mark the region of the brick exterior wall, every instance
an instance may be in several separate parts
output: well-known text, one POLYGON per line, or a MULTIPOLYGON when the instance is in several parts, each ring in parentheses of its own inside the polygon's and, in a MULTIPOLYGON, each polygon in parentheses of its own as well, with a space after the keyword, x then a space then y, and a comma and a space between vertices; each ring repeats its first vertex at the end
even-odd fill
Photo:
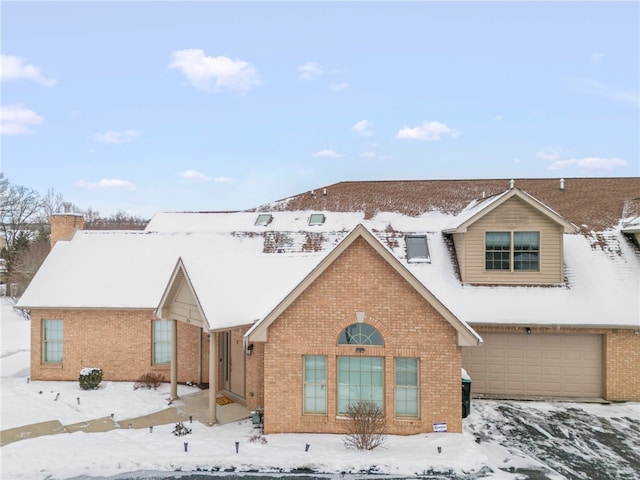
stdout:
POLYGON ((606 399, 612 401, 631 401, 640 402, 640 367, 640 335, 635 334, 633 330, 612 330, 605 334, 604 354, 606 359, 605 368, 605 385, 606 399))
POLYGON ((246 404, 247 408, 254 410, 259 407, 264 406, 264 356, 265 344, 260 342, 255 342, 251 356, 246 356, 246 404))
POLYGON ((267 341, 264 345, 264 433, 295 432, 335 433, 343 430, 345 422, 337 416, 336 386, 337 382, 337 356, 378 356, 384 359, 384 401, 389 434, 413 434, 433 431, 433 423, 446 422, 449 432, 461 432, 461 349, 457 345, 457 331, 403 279, 362 239, 357 239, 313 284, 309 286, 269 328, 267 341), (394 418, 394 360, 397 356, 419 358, 419 417, 414 419, 394 418), (303 355, 327 355, 327 415, 303 415, 303 355), (365 322, 377 328, 384 340, 384 346, 365 346, 365 353, 355 353, 355 345, 337 346, 338 335, 345 327, 356 322, 355 311, 366 312, 365 322))
POLYGON ((58 240, 70 240, 77 230, 82 230, 84 225, 84 219, 82 215, 69 213, 70 214, 53 214, 50 218, 50 225, 51 229, 50 236, 50 244, 52 248, 58 240))
MULTIPOLYGON (((152 322, 155 318, 152 310, 55 310, 33 309, 31 313, 31 379, 36 380, 77 380, 81 369, 87 367, 100 367, 104 373, 104 380, 119 381, 135 381, 143 374, 150 371, 161 373, 170 381, 170 365, 152 365, 152 322), (43 363, 42 350, 42 324, 44 319, 54 319, 63 320, 63 364, 43 363)), ((178 381, 199 383, 201 372, 204 382, 208 382, 208 349, 207 338, 199 327, 178 322, 178 381), (202 341, 202 372, 199 371, 200 355, 198 340, 202 341)))
MULTIPOLYGON (((640 368, 640 335, 636 335, 632 329, 573 328, 544 327, 532 326, 532 334, 594 334, 601 335, 603 339, 603 391, 604 399, 611 401, 640 401, 640 378, 636 373, 640 368)), ((481 335, 486 332, 503 333, 522 333, 524 327, 475 325, 471 326, 481 335)))

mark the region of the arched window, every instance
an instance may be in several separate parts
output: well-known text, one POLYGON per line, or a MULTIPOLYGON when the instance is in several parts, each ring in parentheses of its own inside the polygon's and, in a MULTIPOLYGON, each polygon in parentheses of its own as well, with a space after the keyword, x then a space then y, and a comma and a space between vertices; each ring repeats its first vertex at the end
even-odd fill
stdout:
POLYGON ((338 345, 384 345, 382 337, 378 330, 366 323, 354 323, 345 328, 340 334, 338 338, 338 345))

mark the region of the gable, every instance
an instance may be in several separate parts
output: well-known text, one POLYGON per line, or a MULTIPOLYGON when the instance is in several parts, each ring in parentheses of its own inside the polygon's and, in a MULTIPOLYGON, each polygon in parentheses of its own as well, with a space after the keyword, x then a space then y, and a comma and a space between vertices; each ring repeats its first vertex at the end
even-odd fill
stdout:
POLYGON ((465 233, 455 233, 454 238, 461 279, 464 283, 495 284, 561 284, 564 280, 563 263, 563 226, 518 196, 514 196, 503 202, 498 208, 491 210, 468 226, 465 233), (505 270, 490 269, 487 265, 486 239, 487 235, 506 235, 509 239, 508 258, 512 268, 505 270), (515 267, 515 235, 530 235, 537 236, 538 249, 535 254, 536 267, 529 270, 520 270, 515 267))
POLYGON ((168 283, 159 305, 156 311, 157 318, 174 319, 186 323, 195 325, 201 328, 209 329, 208 323, 204 315, 199 301, 181 259, 179 259, 169 282, 168 283))
POLYGON ((473 229, 490 230, 552 230, 562 236, 562 225, 519 197, 514 196, 501 203, 499 207, 492 209, 472 223, 467 226, 467 232, 473 229))
POLYGON ((528 217, 535 211, 538 217, 545 217, 563 228, 564 233, 577 233, 577 227, 566 220, 556 212, 533 197, 517 188, 513 188, 500 194, 470 206, 458 215, 452 227, 446 229, 444 233, 466 233, 469 228, 490 214, 501 215, 504 228, 516 228, 508 226, 526 222, 528 217), (520 212, 516 211, 515 204, 522 206, 527 204, 531 209, 522 208, 520 212), (521 201, 514 203, 514 199, 521 201), (511 208, 505 208, 506 204, 511 208))
POLYGON ((437 344, 447 348, 457 345, 457 332, 449 322, 428 302, 363 239, 358 238, 294 300, 269 327, 269 342, 279 346, 286 342, 288 351, 297 352, 331 350, 336 347, 339 335, 347 326, 362 323, 372 326, 380 333, 384 347, 393 350, 424 348, 437 344))
MULTIPOLYGON (((252 341, 268 341, 268 328, 280 315, 328 269, 332 268, 333 263, 357 240, 361 239, 367 243, 380 260, 384 261, 392 270, 409 284, 412 289, 435 309, 458 332, 458 344, 471 346, 481 344, 481 339, 471 328, 467 323, 459 319, 446 307, 398 261, 396 257, 385 247, 362 225, 358 225, 330 254, 326 256, 314 270, 301 282, 263 319, 255 324, 246 335, 252 341)), ((375 277, 375 283, 367 285, 366 296, 378 293, 383 296, 388 294, 386 279, 375 277)), ((370 267, 367 261, 361 260, 352 265, 352 269, 361 269, 366 272, 370 267)), ((333 295, 337 295, 341 288, 348 287, 336 285, 333 295)), ((360 291, 363 296, 361 287, 353 286, 355 292, 360 291)), ((328 301, 324 298, 320 298, 316 301, 328 301)))

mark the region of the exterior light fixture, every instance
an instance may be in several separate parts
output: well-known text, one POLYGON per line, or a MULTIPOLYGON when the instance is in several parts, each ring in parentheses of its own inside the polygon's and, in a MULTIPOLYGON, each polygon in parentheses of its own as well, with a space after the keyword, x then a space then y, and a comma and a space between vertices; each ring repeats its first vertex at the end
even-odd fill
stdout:
POLYGON ((365 352, 365 348, 363 347, 356 347, 356 352, 359 353, 363 353, 365 352))
POLYGON ((526 327, 526 329, 525 330, 527 335, 531 335, 531 329, 530 327, 526 327))

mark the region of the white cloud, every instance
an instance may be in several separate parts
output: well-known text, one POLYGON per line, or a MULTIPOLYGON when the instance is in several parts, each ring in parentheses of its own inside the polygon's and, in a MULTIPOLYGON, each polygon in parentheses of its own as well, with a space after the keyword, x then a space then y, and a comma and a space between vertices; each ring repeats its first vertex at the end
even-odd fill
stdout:
POLYGON ((118 144, 131 142, 135 137, 141 136, 140 131, 128 129, 130 130, 116 131, 109 131, 102 133, 98 133, 94 135, 94 140, 101 143, 118 144))
POLYGON ((375 153, 371 151, 366 151, 368 152, 363 152, 358 155, 369 159, 372 159, 376 157, 376 155, 375 153))
POLYGON ((365 119, 358 122, 352 126, 352 130, 358 134, 362 136, 369 137, 373 135, 372 126, 373 128, 373 123, 370 121, 365 119))
POLYGON ((440 140, 444 134, 454 138, 460 135, 458 131, 449 127, 445 124, 440 122, 434 121, 430 122, 426 121, 417 127, 404 127, 400 129, 397 135, 397 138, 402 139, 433 140, 440 140))
POLYGON ((632 105, 640 108, 640 93, 637 91, 626 90, 609 86, 595 80, 589 79, 580 79, 579 83, 587 92, 596 95, 615 101, 632 105))
POLYGON ((298 67, 299 74, 299 78, 303 80, 312 80, 318 77, 323 74, 322 67, 317 63, 313 62, 309 62, 298 67))
POLYGON ((593 54, 592 52, 591 59, 592 63, 597 64, 601 62, 605 55, 599 52, 594 52, 593 54))
POLYGON ((178 173, 178 176, 184 179, 195 182, 200 183, 212 182, 217 183, 234 183, 235 181, 233 178, 220 176, 221 177, 210 177, 201 172, 195 170, 189 169, 178 173))
POLYGON ((346 83, 333 83, 330 85, 330 89, 333 91, 339 91, 344 90, 348 88, 348 84, 346 83))
POLYGON ((315 153, 313 156, 317 157, 321 157, 338 158, 342 157, 344 155, 339 154, 332 150, 328 149, 324 149, 315 153))
POLYGON ((4 106, 0 107, 0 134, 5 135, 25 135, 35 133, 32 128, 43 123, 44 118, 33 111, 19 104, 4 106))
POLYGON ((536 155, 540 158, 547 161, 552 161, 559 160, 561 157, 560 153, 554 150, 549 150, 543 149, 538 151, 536 155))
POLYGON ((171 56, 171 61, 168 68, 181 70, 193 86, 201 90, 212 91, 211 84, 213 80, 215 89, 227 88, 234 90, 249 90, 261 83, 255 67, 251 64, 245 61, 237 59, 235 60, 225 56, 208 57, 202 49, 186 49, 173 52, 171 56))
POLYGON ((91 182, 83 180, 77 181, 75 185, 81 188, 90 189, 119 189, 134 190, 136 189, 135 185, 130 182, 125 180, 115 179, 102 179, 96 182, 91 182))
POLYGON ((38 83, 47 87, 54 87, 58 82, 54 79, 45 77, 42 73, 39 67, 29 64, 25 64, 22 58, 16 56, 4 55, 0 55, 0 79, 4 81, 26 79, 38 83))
POLYGON ((499 114, 494 117, 495 122, 496 121, 501 121, 503 118, 503 116, 499 114))
POLYGON ((178 176, 185 179, 197 182, 205 182, 209 181, 209 177, 202 173, 198 171, 194 170, 186 170, 178 173, 178 176))
POLYGON ((627 165, 627 162, 623 159, 615 157, 608 158, 596 157, 585 157, 583 158, 575 158, 571 159, 555 161, 547 168, 551 170, 560 170, 572 167, 576 167, 583 170, 610 170, 616 167, 622 167, 627 165))

